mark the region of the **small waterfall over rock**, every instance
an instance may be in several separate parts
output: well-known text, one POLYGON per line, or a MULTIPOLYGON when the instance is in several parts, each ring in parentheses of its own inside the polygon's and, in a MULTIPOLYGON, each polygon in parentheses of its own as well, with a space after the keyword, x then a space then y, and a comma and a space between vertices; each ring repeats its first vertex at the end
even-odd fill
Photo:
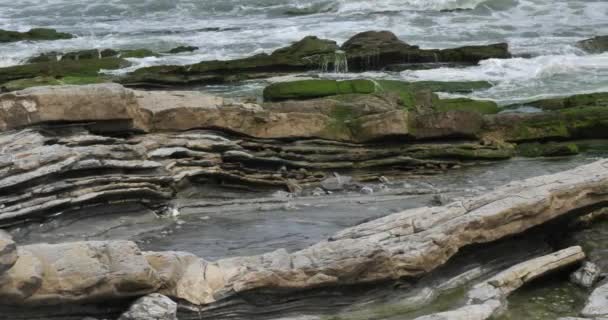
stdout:
POLYGON ((336 50, 333 55, 327 55, 322 58, 320 65, 320 70, 322 73, 326 73, 330 72, 330 67, 334 66, 333 67, 333 73, 346 73, 349 71, 347 58, 345 52, 340 50, 336 50))
POLYGON ((348 62, 346 54, 344 51, 339 50, 335 52, 334 63, 334 73, 346 73, 349 71, 348 68, 348 62))

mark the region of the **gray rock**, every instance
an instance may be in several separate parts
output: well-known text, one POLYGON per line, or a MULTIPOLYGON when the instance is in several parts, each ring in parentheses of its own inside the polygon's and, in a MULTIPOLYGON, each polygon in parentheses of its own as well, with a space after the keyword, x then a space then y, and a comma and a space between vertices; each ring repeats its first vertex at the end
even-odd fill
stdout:
POLYGON ((135 301, 127 311, 120 316, 119 320, 177 320, 177 304, 169 298, 163 295, 154 293, 143 297, 135 301))
POLYGON ((577 42, 576 46, 590 53, 600 53, 608 51, 608 36, 598 36, 593 38, 584 40, 577 42))
POLYGON ((571 282, 572 282, 578 285, 586 288, 590 288, 600 279, 601 271, 597 265, 591 262, 586 261, 578 270, 571 274, 570 278, 571 282))
POLYGON ((582 316, 590 318, 597 317, 608 316, 608 281, 594 290, 588 300, 586 305, 581 313, 582 316))
POLYGON ((9 234, 1 230, 0 231, 0 274, 1 274, 10 269, 16 262, 18 257, 16 245, 9 234))
POLYGON ((336 173, 334 177, 328 178, 322 181, 321 184, 322 188, 329 191, 339 191, 344 189, 352 183, 352 177, 339 175, 336 173))
POLYGON ((374 191, 371 187, 367 186, 363 186, 365 187, 361 188, 360 192, 363 194, 369 195, 374 193, 374 191))

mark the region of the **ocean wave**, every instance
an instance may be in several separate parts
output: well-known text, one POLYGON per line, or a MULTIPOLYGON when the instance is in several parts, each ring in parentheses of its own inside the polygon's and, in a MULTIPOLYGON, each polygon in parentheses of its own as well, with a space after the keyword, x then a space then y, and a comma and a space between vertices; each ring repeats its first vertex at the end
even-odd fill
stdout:
POLYGON ((463 68, 442 68, 429 70, 407 71, 401 73, 401 78, 408 81, 488 81, 496 84, 491 89, 473 93, 470 97, 484 99, 491 99, 503 104, 532 100, 542 97, 589 92, 607 91, 608 83, 608 53, 595 55, 576 55, 572 54, 540 56, 532 58, 492 59, 482 61, 478 66, 463 68))

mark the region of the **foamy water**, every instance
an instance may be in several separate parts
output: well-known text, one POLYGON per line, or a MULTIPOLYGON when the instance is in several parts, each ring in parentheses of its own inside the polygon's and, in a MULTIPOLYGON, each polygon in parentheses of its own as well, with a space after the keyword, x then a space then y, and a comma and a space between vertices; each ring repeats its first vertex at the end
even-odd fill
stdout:
POLYGON ((6 0, 0 0, 0 28, 24 31, 32 27, 50 27, 78 35, 75 39, 45 42, 0 44, 0 67, 22 63, 28 57, 42 52, 102 48, 128 49, 143 48, 164 51, 179 45, 192 45, 200 47, 199 51, 156 58, 133 59, 135 66, 118 72, 125 72, 144 66, 166 64, 188 64, 210 59, 230 59, 273 50, 310 34, 332 39, 341 43, 357 32, 369 30, 391 30, 407 42, 427 48, 444 48, 464 45, 508 42, 513 53, 531 55, 531 59, 490 60, 471 68, 434 70, 374 75, 412 80, 489 80, 496 84, 495 88, 473 94, 480 97, 506 102, 527 99, 532 96, 562 94, 599 90, 608 86, 608 60, 606 55, 588 55, 572 46, 577 40, 608 33, 608 1, 576 0, 271 0, 6 0), (443 11, 458 8, 469 10, 450 12, 443 11))

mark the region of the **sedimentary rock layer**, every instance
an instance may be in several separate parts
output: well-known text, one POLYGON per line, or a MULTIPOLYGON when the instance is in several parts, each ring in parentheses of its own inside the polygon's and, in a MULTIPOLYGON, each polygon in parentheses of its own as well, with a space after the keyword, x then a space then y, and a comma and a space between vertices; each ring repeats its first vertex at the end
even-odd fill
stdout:
MULTIPOLYGON (((441 207, 411 209, 344 230, 326 241, 293 253, 281 250, 257 256, 232 258, 209 262, 190 254, 175 252, 140 252, 135 244, 123 241, 113 242, 83 242, 53 245, 43 244, 18 247, 19 257, 15 265, 1 277, 0 300, 19 305, 98 301, 157 292, 198 305, 209 304, 241 293, 263 290, 267 292, 308 289, 329 286, 341 286, 419 276, 431 271, 447 262, 459 249, 472 244, 489 242, 523 232, 531 228, 566 214, 608 203, 608 160, 602 160, 572 170, 511 183, 479 197, 464 200, 441 207)), ((539 269, 517 268, 527 275, 511 271, 504 287, 507 292, 520 285, 522 279, 535 277, 539 269)))

